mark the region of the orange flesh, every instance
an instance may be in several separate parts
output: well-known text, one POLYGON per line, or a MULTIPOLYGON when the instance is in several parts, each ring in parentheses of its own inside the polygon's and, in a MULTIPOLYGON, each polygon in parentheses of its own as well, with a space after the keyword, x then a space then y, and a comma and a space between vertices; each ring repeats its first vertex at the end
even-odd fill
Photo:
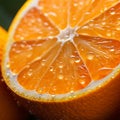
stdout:
POLYGON ((18 82, 25 88, 29 90, 35 90, 39 93, 46 94, 44 93, 55 94, 62 94, 76 91, 84 88, 92 81, 98 80, 102 79, 112 72, 115 67, 119 64, 120 58, 120 43, 118 38, 120 33, 119 29, 120 25, 119 9, 120 9, 119 4, 112 6, 119 0, 110 1, 106 0, 106 1, 97 0, 93 2, 90 0, 85 1, 81 0, 70 0, 69 4, 67 0, 51 0, 51 3, 47 0, 40 0, 39 4, 39 8, 32 8, 27 12, 18 25, 14 34, 14 41, 12 46, 10 50, 10 60, 8 63, 12 72, 18 75, 17 78, 18 82), (112 13, 110 12, 112 8, 112 13), (101 2, 101 6, 99 5, 101 2))

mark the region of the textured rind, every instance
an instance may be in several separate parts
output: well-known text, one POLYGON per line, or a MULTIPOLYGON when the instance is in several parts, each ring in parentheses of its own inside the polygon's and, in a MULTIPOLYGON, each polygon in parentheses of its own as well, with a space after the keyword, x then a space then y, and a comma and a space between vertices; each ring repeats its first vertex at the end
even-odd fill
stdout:
POLYGON ((108 83, 102 87, 101 87, 95 91, 94 91, 89 94, 74 100, 63 102, 51 102, 49 103, 30 101, 20 97, 17 97, 23 105, 25 107, 35 115, 42 120, 110 120, 109 118, 113 116, 111 115, 115 114, 115 111, 118 110, 118 109, 120 105, 120 75, 119 75, 114 79, 112 80, 108 83))

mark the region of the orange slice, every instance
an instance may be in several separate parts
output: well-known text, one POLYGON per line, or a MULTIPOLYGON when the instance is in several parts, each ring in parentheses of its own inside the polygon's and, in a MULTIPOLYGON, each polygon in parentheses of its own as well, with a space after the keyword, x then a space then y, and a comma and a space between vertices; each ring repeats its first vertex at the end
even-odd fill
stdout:
POLYGON ((10 89, 19 96, 26 100, 22 103, 35 114, 42 119, 53 120, 59 119, 66 120, 86 120, 84 119, 93 120, 100 120, 107 119, 116 109, 120 100, 120 83, 119 79, 120 75, 120 40, 119 36, 120 32, 119 28, 120 26, 120 17, 119 12, 120 4, 119 0, 71 0, 33 0, 35 1, 29 0, 25 4, 20 10, 11 24, 9 31, 8 41, 3 58, 2 71, 6 83, 10 89))
MULTIPOLYGON (((28 119, 28 114, 27 112, 23 110, 23 108, 18 107, 15 101, 14 101, 12 96, 10 92, 6 87, 6 86, 3 81, 2 79, 3 79, 1 75, 1 70, 0 73, 0 119, 3 120, 22 120, 20 119, 24 120, 28 119)), ((7 41, 7 33, 1 26, 0 29, 0 67, 1 65, 1 58, 3 53, 3 49, 7 41)))

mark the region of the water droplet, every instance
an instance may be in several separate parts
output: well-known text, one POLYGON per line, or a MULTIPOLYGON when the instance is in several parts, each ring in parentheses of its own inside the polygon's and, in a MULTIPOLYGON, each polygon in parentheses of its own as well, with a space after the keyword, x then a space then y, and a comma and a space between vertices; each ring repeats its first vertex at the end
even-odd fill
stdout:
POLYGON ((92 23, 90 23, 89 26, 92 27, 95 25, 92 23))
POLYGON ((82 5, 85 3, 81 1, 80 0, 79 4, 82 5))
POLYGON ((59 68, 62 69, 63 67, 63 65, 59 65, 59 68))
POLYGON ((50 67, 50 72, 53 72, 53 67, 50 67))
POLYGON ((76 7, 79 5, 76 3, 73 4, 75 8, 76 7))
POLYGON ((106 22, 102 22, 102 25, 106 25, 106 22))
POLYGON ((80 61, 80 59, 78 59, 74 61, 76 62, 74 63, 79 63, 80 61))
POLYGON ((109 13, 112 15, 116 14, 115 13, 115 11, 109 13))
POLYGON ((89 15, 91 13, 89 12, 85 12, 86 15, 89 15))
POLYGON ((33 72, 33 71, 34 70, 30 69, 27 74, 29 75, 27 76, 32 76, 33 72))
POLYGON ((56 17, 57 16, 55 12, 49 12, 49 15, 52 16, 56 17))
POLYGON ((120 27, 117 27, 116 30, 120 30, 120 27))
POLYGON ((113 52, 116 50, 113 48, 111 48, 110 51, 113 52))
POLYGON ((80 81, 80 84, 84 85, 85 83, 85 81, 80 81))
POLYGON ((88 61, 89 60, 93 60, 94 56, 94 54, 93 53, 89 53, 87 56, 88 61))
POLYGON ((42 60, 41 63, 42 66, 46 66, 45 65, 46 60, 42 60))
POLYGON ((58 79, 62 80, 64 77, 61 73, 59 76, 58 74, 58 79))
POLYGON ((111 33, 109 32, 106 34, 109 38, 111 35, 111 33))
POLYGON ((26 78, 26 75, 23 75, 23 78, 26 78))
POLYGON ((48 26, 48 23, 46 22, 43 23, 45 24, 43 25, 48 26))

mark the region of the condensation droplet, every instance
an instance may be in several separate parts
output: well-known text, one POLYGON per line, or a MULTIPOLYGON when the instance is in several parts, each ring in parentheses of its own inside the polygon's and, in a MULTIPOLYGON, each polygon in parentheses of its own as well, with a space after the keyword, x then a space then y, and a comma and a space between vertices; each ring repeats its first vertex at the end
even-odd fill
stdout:
POLYGON ((76 62, 74 63, 79 63, 80 61, 80 59, 78 59, 74 61, 76 62))
POLYGON ((94 54, 93 53, 89 53, 87 56, 88 61, 89 60, 93 60, 94 56, 94 54))
POLYGON ((75 8, 76 7, 79 5, 76 3, 73 4, 75 8))
POLYGON ((109 38, 111 35, 111 33, 109 32, 106 34, 109 38))
POLYGON ((27 76, 32 76, 33 72, 33 71, 34 70, 30 69, 27 74, 29 75, 27 76))
POLYGON ((43 23, 45 24, 43 25, 48 26, 48 23, 46 22, 43 23))
POLYGON ((120 30, 120 27, 117 27, 116 30, 120 30))
POLYGON ((62 80, 64 77, 61 73, 59 76, 58 74, 58 79, 62 80))
POLYGON ((42 60, 41 65, 44 66, 45 66, 45 64, 46 60, 42 60))
POLYGON ((106 25, 106 22, 102 22, 102 25, 106 25))
POLYGON ((80 84, 84 85, 85 83, 85 81, 80 81, 80 84))
POLYGON ((50 67, 50 72, 53 72, 53 67, 50 67))
POLYGON ((113 48, 111 48, 110 51, 113 52, 116 50, 113 48))
POLYGON ((63 65, 59 65, 59 68, 62 69, 63 67, 63 65))
POLYGON ((26 75, 23 75, 23 78, 26 78, 26 75))
POLYGON ((115 11, 109 13, 112 15, 116 14, 115 13, 115 11))

